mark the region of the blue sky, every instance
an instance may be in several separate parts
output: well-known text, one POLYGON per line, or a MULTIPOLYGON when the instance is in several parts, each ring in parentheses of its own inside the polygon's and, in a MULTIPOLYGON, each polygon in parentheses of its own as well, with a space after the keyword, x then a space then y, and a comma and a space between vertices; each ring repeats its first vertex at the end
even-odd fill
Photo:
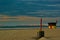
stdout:
MULTIPOLYGON (((18 17, 19 16, 20 17, 20 16, 24 16, 26 18, 26 17, 32 17, 36 19, 41 17, 51 17, 52 18, 52 17, 60 17, 60 0, 0 0, 0 18, 3 18, 3 17, 8 17, 8 18, 11 18, 11 17, 18 17)), ((22 24, 25 24, 26 23, 27 25, 29 22, 24 21, 25 19, 24 19, 22 22, 20 21, 20 23, 19 22, 13 22, 13 23, 12 22, 9 22, 7 23, 7 22, 1 22, 0 24, 9 25, 10 23, 11 25, 13 24, 13 25, 20 24, 22 23, 22 24), (24 21, 25 23, 23 23, 23 21, 24 21), (12 24, 11 24, 12 23, 12 24)), ((7 20, 17 20, 13 18, 13 19, 7 19, 7 20)), ((39 19, 38 22, 36 22, 36 24, 39 24, 39 19)), ((29 18, 27 18, 28 20, 29 18)), ((32 18, 30 18, 31 20, 32 18)), ((2 19, 0 19, 1 21, 2 19)), ((31 25, 32 23, 30 23, 31 25)), ((34 22, 33 23, 34 24, 34 22)), ((22 18, 21 18, 22 19, 22 18)), ((19 19, 20 20, 20 19, 19 19)), ((34 19, 33 19, 34 20, 34 19)))

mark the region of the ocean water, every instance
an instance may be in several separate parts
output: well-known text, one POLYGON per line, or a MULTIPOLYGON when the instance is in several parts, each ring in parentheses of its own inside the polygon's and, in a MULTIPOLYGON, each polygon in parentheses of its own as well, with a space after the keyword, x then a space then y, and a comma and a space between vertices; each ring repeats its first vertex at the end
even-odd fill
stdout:
MULTIPOLYGON (((40 26, 0 26, 0 28, 40 28, 40 26)), ((48 28, 48 26, 43 26, 43 28, 48 28)), ((59 28, 60 26, 55 26, 59 28)))
POLYGON ((36 28, 40 26, 38 26, 0 26, 0 28, 36 28))
POLYGON ((39 26, 0 26, 0 30, 4 30, 9 29, 7 30, 12 29, 26 29, 35 28, 39 28, 39 26))
MULTIPOLYGON (((22 30, 31 29, 39 29, 41 27, 39 26, 3 26, 5 27, 0 27, 0 30, 17 30, 24 29, 22 30)), ((44 26, 41 28, 48 28, 48 26, 44 26)), ((58 28, 60 28, 60 26, 55 27, 58 28)))

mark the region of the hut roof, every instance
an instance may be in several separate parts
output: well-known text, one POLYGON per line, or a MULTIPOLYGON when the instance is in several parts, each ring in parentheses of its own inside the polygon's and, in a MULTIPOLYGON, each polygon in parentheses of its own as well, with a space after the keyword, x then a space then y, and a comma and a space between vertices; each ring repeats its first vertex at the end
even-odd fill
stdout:
POLYGON ((49 22, 51 23, 47 23, 50 24, 56 24, 56 22, 49 22))

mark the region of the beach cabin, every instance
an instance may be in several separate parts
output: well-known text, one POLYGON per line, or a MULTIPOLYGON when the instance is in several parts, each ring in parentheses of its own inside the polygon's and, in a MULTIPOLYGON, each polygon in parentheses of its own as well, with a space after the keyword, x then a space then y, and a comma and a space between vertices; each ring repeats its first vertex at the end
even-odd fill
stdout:
POLYGON ((55 29, 56 27, 56 22, 50 22, 52 23, 48 23, 48 28, 51 29, 55 29))

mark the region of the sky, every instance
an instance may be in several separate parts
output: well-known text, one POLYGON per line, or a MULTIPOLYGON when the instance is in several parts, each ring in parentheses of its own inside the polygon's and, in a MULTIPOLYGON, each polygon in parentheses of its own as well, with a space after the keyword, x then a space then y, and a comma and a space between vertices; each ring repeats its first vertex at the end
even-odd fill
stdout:
POLYGON ((42 16, 43 20, 46 19, 48 19, 42 23, 46 24, 49 22, 46 23, 46 21, 50 21, 48 20, 50 19, 55 21, 55 19, 57 19, 59 23, 60 21, 59 22, 60 18, 60 0, 0 0, 0 25, 8 25, 9 26, 14 25, 12 26, 16 25, 20 25, 31 24, 39 24, 40 23, 40 19, 42 16))

